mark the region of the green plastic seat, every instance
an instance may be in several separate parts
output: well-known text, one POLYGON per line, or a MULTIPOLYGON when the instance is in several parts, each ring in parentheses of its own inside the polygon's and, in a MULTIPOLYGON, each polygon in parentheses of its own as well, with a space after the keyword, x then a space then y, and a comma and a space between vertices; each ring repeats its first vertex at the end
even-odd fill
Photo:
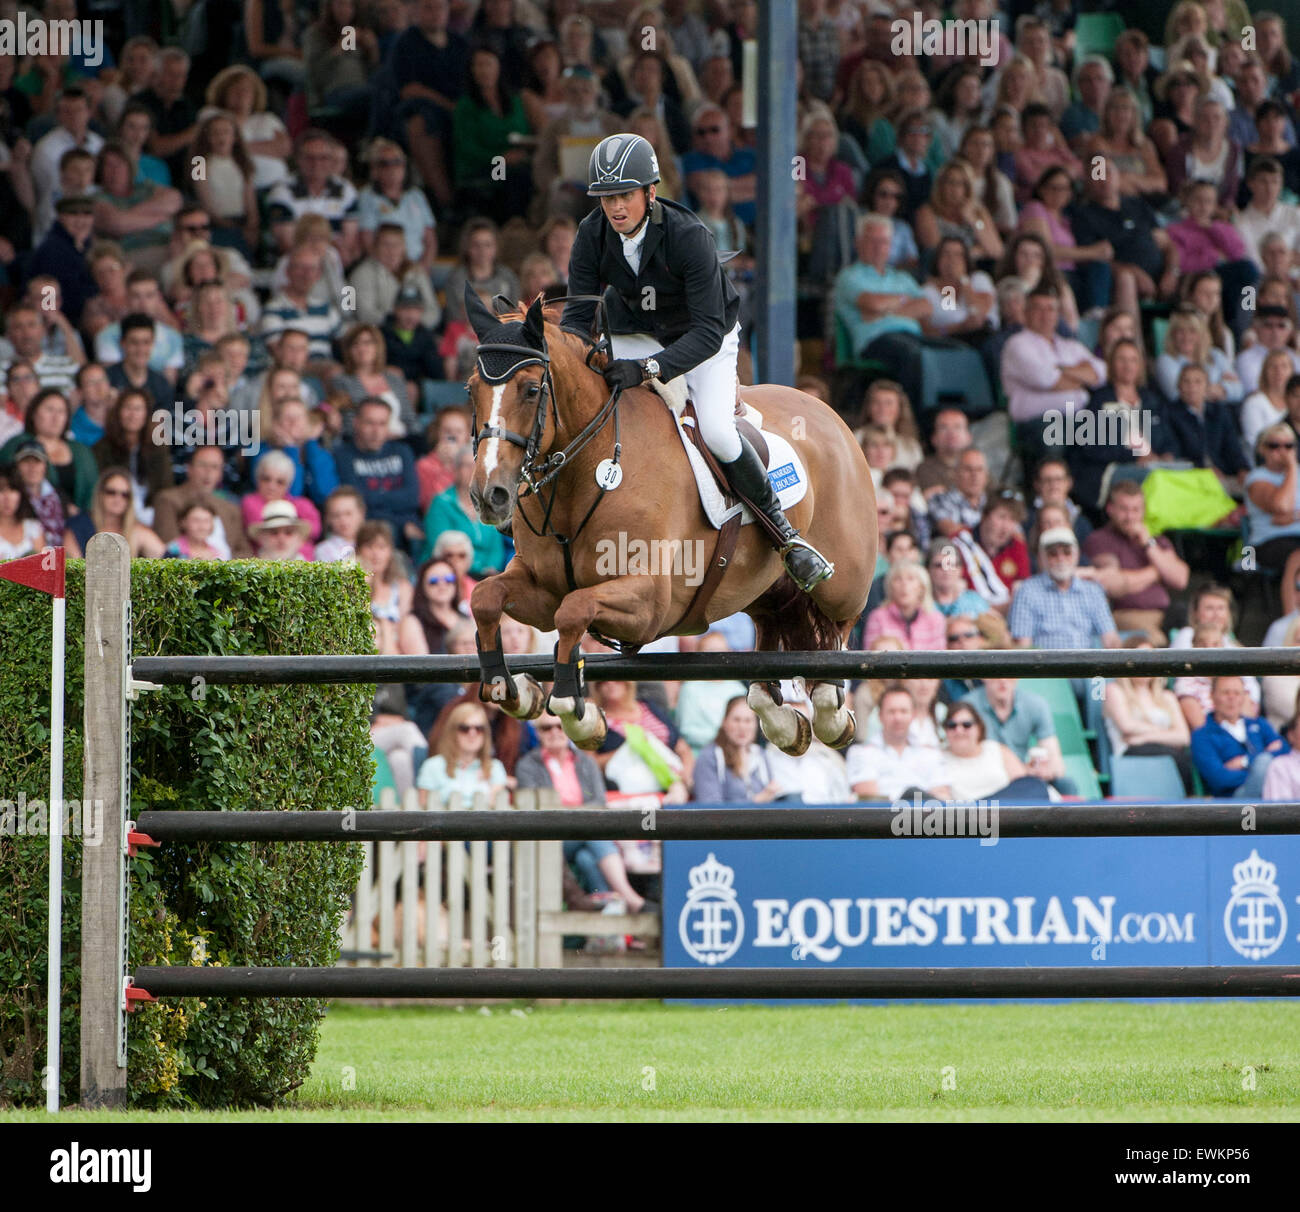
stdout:
POLYGON ((1098 54, 1110 59, 1117 38, 1125 29, 1124 17, 1117 13, 1081 13, 1076 17, 1074 54, 1076 63, 1086 55, 1098 54))

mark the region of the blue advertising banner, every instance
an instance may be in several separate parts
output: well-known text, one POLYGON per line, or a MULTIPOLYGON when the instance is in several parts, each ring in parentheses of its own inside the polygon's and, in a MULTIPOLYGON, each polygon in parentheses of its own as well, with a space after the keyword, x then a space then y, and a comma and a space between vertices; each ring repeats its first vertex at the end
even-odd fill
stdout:
POLYGON ((821 966, 874 967, 1300 964, 1300 837, 1245 835, 1241 837, 1155 838, 1002 839, 991 845, 974 838, 841 841, 670 841, 663 844, 664 962, 666 967, 778 967, 821 966))

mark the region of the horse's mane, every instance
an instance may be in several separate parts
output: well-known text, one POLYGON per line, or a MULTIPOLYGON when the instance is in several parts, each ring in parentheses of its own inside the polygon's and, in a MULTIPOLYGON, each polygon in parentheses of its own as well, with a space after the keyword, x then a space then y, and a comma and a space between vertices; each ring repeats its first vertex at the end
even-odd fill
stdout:
MULTIPOLYGON (((544 304, 542 310, 543 317, 546 323, 546 339, 549 346, 558 342, 570 352, 578 356, 585 366, 590 346, 575 334, 559 327, 566 300, 561 298, 544 304)), ((521 301, 517 301, 515 310, 501 313, 497 317, 501 322, 524 322, 529 307, 521 301)), ((593 364, 589 368, 594 370, 604 364, 605 358, 601 355, 593 359, 593 364)))

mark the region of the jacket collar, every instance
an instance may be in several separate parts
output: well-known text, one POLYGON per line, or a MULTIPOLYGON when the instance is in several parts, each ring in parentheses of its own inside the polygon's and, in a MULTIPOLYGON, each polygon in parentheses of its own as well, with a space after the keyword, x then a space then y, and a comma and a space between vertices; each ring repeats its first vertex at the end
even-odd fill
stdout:
POLYGON ((662 240, 664 224, 664 207, 657 198, 651 208, 646 225, 646 234, 642 248, 641 261, 642 268, 646 265, 654 250, 662 240))

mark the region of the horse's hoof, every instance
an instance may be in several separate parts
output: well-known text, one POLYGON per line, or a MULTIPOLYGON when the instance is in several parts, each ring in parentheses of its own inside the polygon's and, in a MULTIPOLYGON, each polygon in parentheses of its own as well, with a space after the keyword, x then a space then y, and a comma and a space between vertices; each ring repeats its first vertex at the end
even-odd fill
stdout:
POLYGON ((608 726, 603 711, 593 703, 588 701, 588 710, 584 715, 582 723, 585 724, 591 711, 595 712, 595 728, 591 733, 578 737, 569 736, 578 748, 591 752, 598 751, 603 744, 608 733, 608 726))
POLYGON ((801 756, 806 753, 811 744, 813 734, 810 721, 800 712, 790 709, 795 718, 795 738, 787 744, 776 743, 781 751, 791 756, 801 756))
POLYGON ((529 721, 539 718, 546 708, 546 695, 541 686, 531 674, 516 674, 514 679, 519 701, 516 711, 510 713, 519 719, 529 721))
POLYGON ((847 720, 843 729, 835 739, 829 740, 819 736, 819 738, 832 749, 844 749, 852 743, 856 734, 856 722, 854 713, 850 710, 847 714, 847 720))

